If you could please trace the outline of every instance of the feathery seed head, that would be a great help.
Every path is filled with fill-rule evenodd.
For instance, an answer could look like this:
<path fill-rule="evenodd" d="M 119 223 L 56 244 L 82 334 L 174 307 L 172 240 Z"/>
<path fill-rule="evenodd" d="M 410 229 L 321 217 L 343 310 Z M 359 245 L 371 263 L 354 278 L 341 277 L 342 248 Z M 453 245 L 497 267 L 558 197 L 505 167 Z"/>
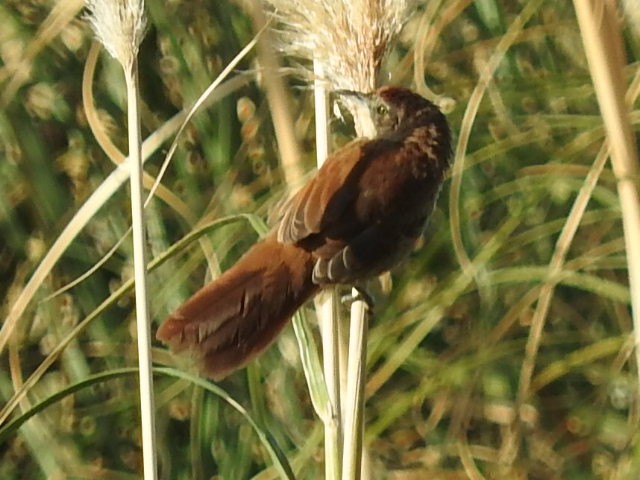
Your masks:
<path fill-rule="evenodd" d="M 97 37 L 111 55 L 126 69 L 130 69 L 138 53 L 138 50 L 146 31 L 146 17 L 144 11 L 144 0 L 86 0 L 86 5 L 89 13 L 86 17 Z"/>
<path fill-rule="evenodd" d="M 334 89 L 348 89 L 371 93 L 375 88 L 375 81 L 388 46 L 395 36 L 400 30 L 407 16 L 410 0 L 265 0 L 273 7 L 275 16 L 280 20 L 282 31 L 282 50 L 286 53 L 310 60 L 318 61 L 323 65 L 326 75 L 326 79 Z"/>

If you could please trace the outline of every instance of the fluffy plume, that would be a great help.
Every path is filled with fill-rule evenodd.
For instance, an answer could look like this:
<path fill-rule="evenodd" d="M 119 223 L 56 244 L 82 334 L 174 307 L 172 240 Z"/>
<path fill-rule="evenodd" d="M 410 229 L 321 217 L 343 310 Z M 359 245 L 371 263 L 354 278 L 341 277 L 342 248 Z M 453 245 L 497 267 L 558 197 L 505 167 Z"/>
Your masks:
<path fill-rule="evenodd" d="M 309 60 L 314 60 L 322 64 L 326 73 L 326 79 L 334 89 L 351 89 L 366 92 L 372 91 L 375 87 L 375 80 L 388 46 L 402 26 L 407 16 L 412 0 L 265 0 L 273 7 L 275 16 L 280 22 L 282 32 L 283 52 Z"/>
<path fill-rule="evenodd" d="M 86 0 L 86 5 L 89 12 L 86 18 L 91 25 L 97 37 L 111 55 L 122 64 L 123 68 L 127 69 L 131 67 L 136 56 L 146 30 L 146 18 L 144 12 L 144 0 Z"/>

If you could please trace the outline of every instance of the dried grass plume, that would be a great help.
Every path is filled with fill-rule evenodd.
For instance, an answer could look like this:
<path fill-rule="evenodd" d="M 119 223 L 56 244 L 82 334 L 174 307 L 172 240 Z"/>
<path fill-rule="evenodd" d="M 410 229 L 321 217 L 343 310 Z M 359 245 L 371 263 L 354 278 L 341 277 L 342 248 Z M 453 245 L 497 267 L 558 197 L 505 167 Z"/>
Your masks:
<path fill-rule="evenodd" d="M 86 0 L 86 5 L 89 12 L 86 18 L 91 25 L 97 37 L 111 55 L 122 64 L 123 68 L 127 69 L 131 68 L 138 53 L 138 50 L 146 31 L 146 19 L 144 11 L 144 0 Z"/>
<path fill-rule="evenodd" d="M 388 46 L 403 26 L 413 0 L 266 0 L 273 8 L 281 29 L 282 49 L 286 54 L 322 63 L 326 74 L 326 79 L 334 89 L 349 89 L 366 92 L 372 91 L 375 87 L 375 81 Z"/>

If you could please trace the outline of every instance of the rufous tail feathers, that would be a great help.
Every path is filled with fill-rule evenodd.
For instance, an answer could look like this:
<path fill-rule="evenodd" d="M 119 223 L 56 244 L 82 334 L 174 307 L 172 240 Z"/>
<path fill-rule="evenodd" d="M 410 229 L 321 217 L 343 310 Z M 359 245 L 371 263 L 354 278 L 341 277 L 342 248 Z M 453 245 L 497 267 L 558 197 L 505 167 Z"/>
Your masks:
<path fill-rule="evenodd" d="M 194 355 L 202 372 L 213 379 L 220 379 L 246 364 L 263 351 L 272 343 L 291 317 L 319 289 L 311 280 L 314 261 L 310 253 L 296 245 L 279 243 L 272 235 L 252 247 L 238 262 L 216 279 L 199 290 L 165 321 L 157 331 L 157 338 L 168 344 L 174 352 L 188 351 Z"/>

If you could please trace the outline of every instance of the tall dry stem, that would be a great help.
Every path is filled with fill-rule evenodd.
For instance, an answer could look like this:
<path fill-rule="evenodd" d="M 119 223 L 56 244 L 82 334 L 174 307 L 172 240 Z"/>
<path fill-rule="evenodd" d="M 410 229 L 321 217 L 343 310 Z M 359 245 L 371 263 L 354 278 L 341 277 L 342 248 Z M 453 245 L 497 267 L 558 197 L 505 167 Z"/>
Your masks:
<path fill-rule="evenodd" d="M 88 19 L 98 38 L 108 51 L 122 66 L 126 80 L 129 148 L 131 199 L 133 234 L 136 314 L 140 395 L 144 479 L 157 479 L 156 458 L 155 415 L 152 368 L 150 318 L 148 308 L 147 281 L 147 253 L 144 214 L 144 201 L 142 187 L 143 174 L 140 129 L 137 54 L 146 30 L 146 20 L 143 0 L 88 0 L 87 5 L 90 12 Z"/>
<path fill-rule="evenodd" d="M 628 270 L 635 341 L 636 362 L 640 367 L 640 248 L 640 195 L 638 191 L 638 181 L 640 170 L 637 147 L 630 120 L 629 107 L 625 100 L 626 87 L 623 74 L 624 64 L 624 48 L 617 13 L 616 2 L 612 0 L 599 1 L 583 0 L 573 0 L 577 16 L 593 83 L 607 134 L 613 171 L 616 177 L 618 193 L 621 205 Z"/>

